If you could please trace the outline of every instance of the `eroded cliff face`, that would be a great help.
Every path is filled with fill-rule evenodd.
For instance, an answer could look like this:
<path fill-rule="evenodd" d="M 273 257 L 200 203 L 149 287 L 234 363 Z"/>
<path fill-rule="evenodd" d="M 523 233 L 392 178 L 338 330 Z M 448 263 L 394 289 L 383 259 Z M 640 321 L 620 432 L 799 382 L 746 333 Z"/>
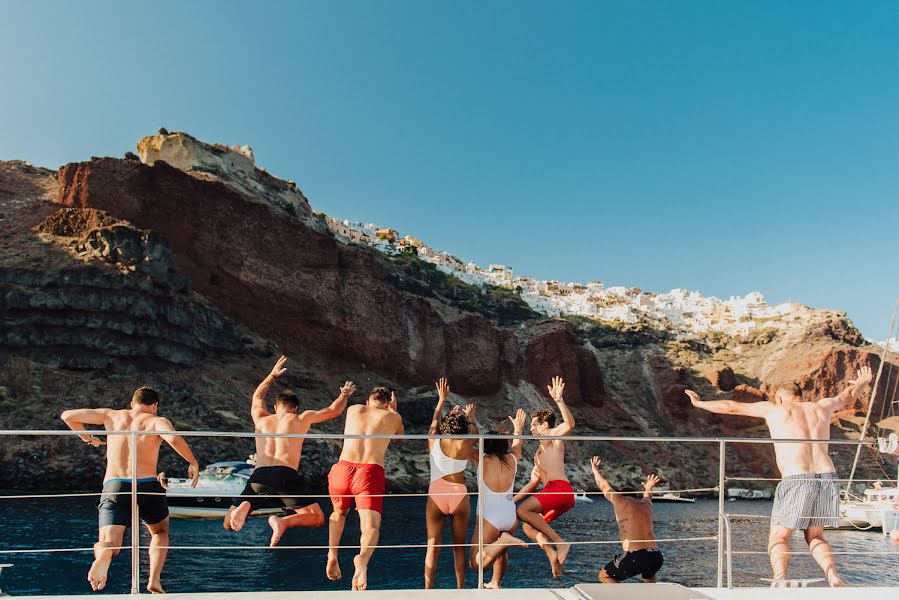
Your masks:
<path fill-rule="evenodd" d="M 641 326 L 621 327 L 578 319 L 543 319 L 510 291 L 469 287 L 411 256 L 392 257 L 333 237 L 294 184 L 276 179 L 256 167 L 250 150 L 205 144 L 183 134 L 160 134 L 139 142 L 142 160 L 105 158 L 67 165 L 57 173 L 18 162 L 0 163 L 0 408 L 0 428 L 63 427 L 57 414 L 70 406 L 126 406 L 133 389 L 147 383 L 163 392 L 162 412 L 172 417 L 178 429 L 252 430 L 248 405 L 252 391 L 280 353 L 289 355 L 289 374 L 278 384 L 295 389 L 309 409 L 328 404 L 346 379 L 358 382 L 361 402 L 370 386 L 385 384 L 398 388 L 408 432 L 425 432 L 436 399 L 432 382 L 442 375 L 450 378 L 453 403 L 476 401 L 482 427 L 497 425 L 520 406 L 529 411 L 550 405 L 545 386 L 553 375 L 563 375 L 579 433 L 646 436 L 767 435 L 763 424 L 748 419 L 712 415 L 691 407 L 683 391 L 690 387 L 709 399 L 763 400 L 777 382 L 796 380 L 810 399 L 836 394 L 859 365 L 879 366 L 878 359 L 842 314 L 811 310 L 785 331 L 761 331 L 744 338 L 673 339 L 670 334 Z M 598 453 L 619 486 L 633 485 L 652 469 L 674 488 L 714 486 L 717 480 L 717 445 L 570 442 L 567 448 L 572 478 L 578 487 L 592 486 L 588 459 Z M 102 452 L 87 453 L 75 440 L 0 440 L 0 488 L 94 487 L 103 472 Z M 411 443 L 387 456 L 392 490 L 421 491 L 427 484 L 427 451 Z M 736 445 L 728 450 L 729 475 L 776 476 L 770 445 Z M 323 490 L 327 470 L 340 452 L 338 443 L 308 440 L 301 470 L 311 489 Z M 201 462 L 242 457 L 253 450 L 251 440 L 197 440 L 195 449 Z M 834 437 L 854 434 L 867 403 L 861 401 L 834 420 Z M 184 471 L 178 460 L 164 452 L 162 467 L 174 474 Z M 527 443 L 520 478 L 527 479 L 535 443 Z M 318 430 L 339 432 L 343 421 L 325 424 Z M 844 468 L 850 457 L 836 448 L 837 464 Z"/>

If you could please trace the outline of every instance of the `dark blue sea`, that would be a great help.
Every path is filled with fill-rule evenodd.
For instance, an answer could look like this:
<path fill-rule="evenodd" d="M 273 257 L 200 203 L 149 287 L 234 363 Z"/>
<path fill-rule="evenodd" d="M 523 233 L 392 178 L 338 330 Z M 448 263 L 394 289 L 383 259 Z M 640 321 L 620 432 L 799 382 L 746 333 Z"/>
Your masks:
<path fill-rule="evenodd" d="M 349 590 L 354 550 L 343 550 L 340 559 L 345 579 L 333 583 L 324 576 L 326 550 L 265 550 L 171 550 L 163 575 L 163 586 L 170 592 L 258 591 L 263 590 Z M 59 499 L 0 499 L 0 550 L 21 548 L 90 547 L 96 539 L 97 518 L 94 497 Z M 85 577 L 92 558 L 90 552 L 0 555 L 0 561 L 16 565 L 3 573 L 0 584 L 4 591 L 14 595 L 91 593 Z M 579 582 L 595 582 L 598 569 L 621 550 L 617 545 L 573 545 L 563 577 L 553 581 L 544 553 L 537 547 L 512 549 L 505 587 L 569 587 Z M 838 557 L 838 565 L 849 585 L 896 585 L 899 569 L 899 543 L 889 541 L 878 532 L 835 531 L 826 533 L 836 551 L 898 553 L 884 556 L 861 554 Z M 692 586 L 715 586 L 717 542 L 713 541 L 661 543 L 665 562 L 659 578 Z M 267 545 L 270 531 L 264 518 L 251 518 L 241 533 L 224 532 L 220 520 L 172 519 L 170 545 L 232 546 L 237 545 Z M 655 504 L 656 534 L 659 538 L 710 536 L 717 532 L 717 501 L 701 500 L 693 504 Z M 369 569 L 369 588 L 422 588 L 424 549 L 378 549 Z M 598 496 L 593 504 L 577 503 L 574 509 L 553 524 L 567 540 L 617 540 L 617 530 L 610 505 Z M 387 498 L 381 536 L 382 544 L 425 543 L 424 498 Z M 767 519 L 738 518 L 734 520 L 734 551 L 765 551 Z M 734 556 L 735 584 L 743 586 L 764 585 L 760 578 L 770 574 L 766 555 Z M 107 591 L 114 594 L 129 592 L 130 551 L 123 551 L 112 563 Z M 293 529 L 281 540 L 284 545 L 327 545 L 327 529 Z M 727 502 L 728 513 L 770 515 L 771 503 L 762 501 Z M 438 587 L 451 588 L 455 584 L 450 549 L 442 550 L 438 572 Z M 791 563 L 791 576 L 818 577 L 820 572 L 809 556 L 796 556 Z M 358 521 L 354 512 L 349 518 L 343 543 L 358 544 Z M 145 550 L 141 557 L 142 591 L 146 583 L 147 558 Z M 468 572 L 467 586 L 476 588 L 477 572 Z M 799 535 L 794 540 L 794 550 L 806 550 Z M 142 545 L 148 544 L 148 536 L 142 533 Z"/>

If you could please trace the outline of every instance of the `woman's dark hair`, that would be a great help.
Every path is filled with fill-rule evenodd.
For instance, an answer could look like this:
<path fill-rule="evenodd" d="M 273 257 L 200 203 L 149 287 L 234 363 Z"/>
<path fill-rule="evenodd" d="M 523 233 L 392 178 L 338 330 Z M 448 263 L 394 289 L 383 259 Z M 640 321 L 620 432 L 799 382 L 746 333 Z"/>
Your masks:
<path fill-rule="evenodd" d="M 510 448 L 510 440 L 506 439 L 484 439 L 484 456 L 493 456 L 499 458 L 502 464 L 507 465 L 509 460 Z M 501 432 L 494 429 L 487 432 L 488 435 L 495 435 L 508 432 Z"/>
<path fill-rule="evenodd" d="M 469 425 L 467 417 L 460 411 L 454 410 L 443 417 L 439 424 L 438 429 L 439 433 L 443 435 L 457 435 L 469 433 Z"/>

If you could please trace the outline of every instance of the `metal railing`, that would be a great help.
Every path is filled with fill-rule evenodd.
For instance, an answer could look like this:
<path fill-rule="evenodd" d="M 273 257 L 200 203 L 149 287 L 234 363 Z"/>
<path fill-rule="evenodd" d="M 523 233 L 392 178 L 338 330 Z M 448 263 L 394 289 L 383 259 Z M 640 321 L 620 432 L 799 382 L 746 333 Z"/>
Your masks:
<path fill-rule="evenodd" d="M 623 541 L 665 543 L 707 541 L 717 541 L 716 586 L 723 587 L 733 588 L 733 555 L 763 554 L 767 552 L 732 551 L 731 517 L 771 518 L 763 515 L 738 515 L 725 513 L 726 483 L 726 458 L 727 444 L 823 444 L 852 446 L 871 445 L 874 440 L 820 440 L 723 437 L 688 437 L 666 436 L 653 437 L 590 435 L 568 436 L 546 436 L 503 434 L 472 434 L 447 436 L 438 434 L 333 434 L 313 433 L 299 434 L 279 433 L 184 431 L 179 432 L 83 430 L 0 430 L 0 436 L 129 436 L 131 447 L 135 449 L 138 435 L 176 435 L 184 437 L 249 438 L 292 438 L 334 440 L 361 439 L 426 440 L 448 438 L 477 440 L 480 463 L 484 460 L 483 441 L 489 439 L 547 441 L 626 443 L 683 443 L 716 444 L 718 448 L 718 478 L 716 486 L 672 491 L 687 492 L 718 492 L 718 535 L 678 538 L 657 538 L 653 540 L 596 540 L 568 541 L 573 545 L 590 545 L 619 544 Z M 140 529 L 137 495 L 137 453 L 131 451 L 131 488 L 129 493 L 131 505 L 131 545 L 109 548 L 113 550 L 131 549 L 131 594 L 140 594 L 140 574 L 139 551 L 148 548 L 140 546 Z M 328 545 L 318 546 L 165 546 L 159 549 L 186 550 L 265 550 L 329 549 Z M 478 541 L 465 544 L 438 544 L 439 547 L 478 547 L 478 588 L 484 588 L 484 568 L 482 559 L 484 522 L 483 511 L 478 510 Z M 0 554 L 16 554 L 94 551 L 89 548 L 0 549 Z M 3 495 L 0 499 L 100 496 L 102 492 L 84 493 Z M 427 548 L 429 544 L 378 545 L 377 548 Z M 477 470 L 478 498 L 483 495 L 485 481 Z M 771 478 L 738 477 L 734 481 L 779 481 Z M 386 497 L 413 496 L 428 496 L 424 493 L 382 494 Z M 331 494 L 313 495 L 304 493 L 304 497 L 331 498 Z M 673 490 L 653 490 L 651 494 L 666 494 Z M 616 491 L 615 494 L 641 494 L 645 492 Z M 864 552 L 835 552 L 833 554 L 870 554 Z M 887 554 L 899 556 L 899 552 L 882 552 L 873 554 Z M 336 548 L 360 548 L 352 545 L 341 545 Z M 533 541 L 527 546 L 540 545 Z M 790 554 L 809 554 L 803 551 Z M 141 495 L 154 495 L 151 491 Z M 591 492 L 596 496 L 603 492 Z"/>

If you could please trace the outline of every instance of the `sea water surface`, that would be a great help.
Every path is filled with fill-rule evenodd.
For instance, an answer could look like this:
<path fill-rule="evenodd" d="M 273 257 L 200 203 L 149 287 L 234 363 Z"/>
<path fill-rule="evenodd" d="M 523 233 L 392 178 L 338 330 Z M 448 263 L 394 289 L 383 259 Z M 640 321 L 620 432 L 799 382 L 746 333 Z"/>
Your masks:
<path fill-rule="evenodd" d="M 326 550 L 175 550 L 171 550 L 163 574 L 163 585 L 168 592 L 190 592 L 286 590 L 349 590 L 354 550 L 343 550 L 339 556 L 344 579 L 333 583 L 324 576 Z M 96 497 L 58 499 L 0 499 L 0 550 L 23 548 L 91 547 L 97 536 Z M 90 552 L 0 555 L 0 562 L 15 564 L 0 577 L 0 588 L 13 595 L 92 593 L 85 577 L 92 558 Z M 596 582 L 597 571 L 621 549 L 618 544 L 573 546 L 561 578 L 553 580 L 545 554 L 537 547 L 510 549 L 510 567 L 504 583 L 505 587 L 569 587 L 580 582 Z M 878 532 L 832 531 L 826 533 L 835 550 L 856 553 L 838 557 L 838 565 L 849 585 L 896 585 L 899 562 L 899 543 L 889 541 Z M 761 518 L 733 518 L 733 550 L 761 553 L 734 556 L 734 584 L 742 586 L 765 585 L 761 578 L 771 576 L 765 550 L 770 501 L 738 501 L 726 503 L 727 513 L 757 515 Z M 240 533 L 225 532 L 219 519 L 172 519 L 170 542 L 174 546 L 267 546 L 270 531 L 264 518 L 251 518 Z M 716 585 L 716 540 L 660 543 L 665 558 L 659 579 L 691 586 Z M 700 500 L 693 504 L 655 504 L 655 531 L 658 538 L 710 537 L 717 533 L 717 500 Z M 378 549 L 369 568 L 370 589 L 423 588 L 424 549 Z M 610 504 L 597 495 L 593 504 L 580 502 L 553 525 L 568 540 L 617 540 L 617 529 Z M 423 498 L 386 498 L 381 544 L 423 544 L 426 540 Z M 108 593 L 129 592 L 130 552 L 125 550 L 114 560 L 109 575 Z M 292 529 L 280 542 L 285 545 L 327 545 L 327 527 L 312 530 Z M 439 560 L 437 587 L 450 588 L 456 585 L 449 548 L 443 550 Z M 791 563 L 791 577 L 818 577 L 821 573 L 809 556 L 795 556 Z M 354 512 L 348 518 L 343 544 L 358 544 L 358 519 Z M 146 584 L 147 554 L 143 549 L 141 559 L 142 591 Z M 477 587 L 477 572 L 468 571 L 466 587 Z M 808 550 L 798 533 L 793 541 L 795 550 Z M 146 545 L 149 539 L 144 530 L 141 544 Z"/>

